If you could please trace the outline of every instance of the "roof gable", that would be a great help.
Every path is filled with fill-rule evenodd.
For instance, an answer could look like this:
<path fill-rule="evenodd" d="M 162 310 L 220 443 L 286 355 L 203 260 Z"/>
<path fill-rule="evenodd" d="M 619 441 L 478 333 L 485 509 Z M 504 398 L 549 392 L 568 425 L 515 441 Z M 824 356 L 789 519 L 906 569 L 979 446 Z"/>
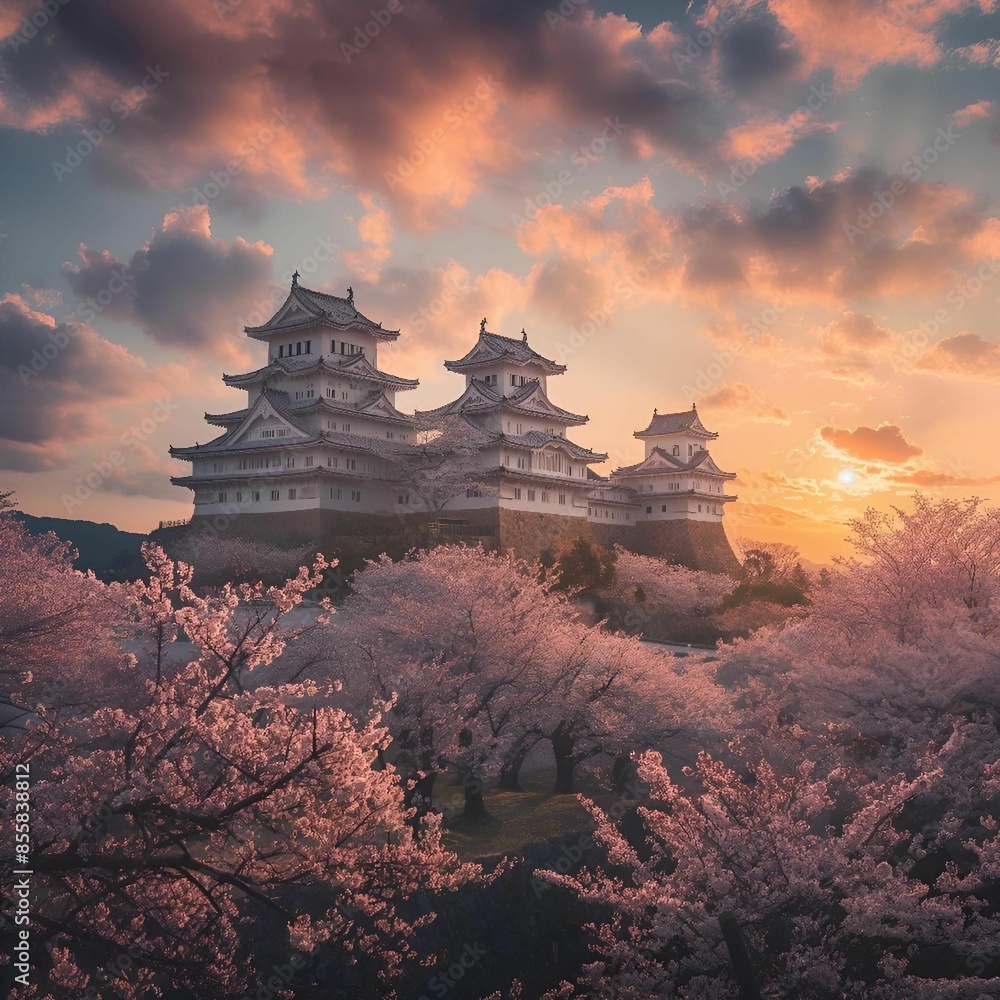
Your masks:
<path fill-rule="evenodd" d="M 708 431 L 701 422 L 695 406 L 689 411 L 661 414 L 655 409 L 649 425 L 643 430 L 634 432 L 634 437 L 639 438 L 680 433 L 686 433 L 713 439 L 718 437 L 717 433 Z"/>
<path fill-rule="evenodd" d="M 478 368 L 503 363 L 535 366 L 550 374 L 557 374 L 565 371 L 566 367 L 542 356 L 528 346 L 527 335 L 522 331 L 522 339 L 510 338 L 487 331 L 483 320 L 477 342 L 465 356 L 457 360 L 443 362 L 446 368 L 453 371 Z"/>

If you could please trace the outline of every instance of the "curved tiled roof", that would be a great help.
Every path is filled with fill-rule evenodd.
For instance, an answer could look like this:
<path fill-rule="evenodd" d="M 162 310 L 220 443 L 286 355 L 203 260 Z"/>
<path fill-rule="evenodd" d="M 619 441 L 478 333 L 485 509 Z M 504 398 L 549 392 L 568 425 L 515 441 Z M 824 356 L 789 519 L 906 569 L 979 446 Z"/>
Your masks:
<path fill-rule="evenodd" d="M 695 406 L 689 411 L 661 414 L 654 410 L 650 423 L 645 430 L 633 432 L 636 438 L 688 431 L 694 434 L 708 438 L 717 438 L 719 434 L 707 430 L 701 422 Z"/>
<path fill-rule="evenodd" d="M 318 325 L 328 326 L 341 330 L 354 328 L 386 340 L 395 340 L 399 335 L 399 330 L 386 330 L 359 312 L 354 305 L 353 293 L 349 288 L 347 297 L 341 297 L 300 286 L 294 278 L 287 298 L 266 323 L 255 327 L 244 327 L 244 331 L 250 336 L 260 339 L 274 333 L 289 332 Z M 294 304 L 297 308 L 285 313 L 290 304 Z M 276 319 L 284 313 L 283 319 Z"/>
<path fill-rule="evenodd" d="M 306 375 L 321 367 L 332 374 L 372 381 L 391 386 L 400 390 L 418 387 L 419 380 L 407 379 L 381 371 L 372 366 L 363 352 L 352 355 L 314 355 L 274 359 L 267 365 L 251 372 L 235 375 L 222 374 L 224 383 L 230 387 L 243 388 L 280 374 L 297 375 Z"/>
<path fill-rule="evenodd" d="M 557 374 L 564 372 L 566 367 L 542 356 L 528 346 L 526 334 L 520 339 L 511 338 L 489 332 L 482 327 L 476 345 L 462 358 L 455 361 L 445 361 L 443 366 L 452 371 L 459 371 L 492 365 L 501 362 L 523 365 L 531 364 L 540 367 L 548 373 Z"/>

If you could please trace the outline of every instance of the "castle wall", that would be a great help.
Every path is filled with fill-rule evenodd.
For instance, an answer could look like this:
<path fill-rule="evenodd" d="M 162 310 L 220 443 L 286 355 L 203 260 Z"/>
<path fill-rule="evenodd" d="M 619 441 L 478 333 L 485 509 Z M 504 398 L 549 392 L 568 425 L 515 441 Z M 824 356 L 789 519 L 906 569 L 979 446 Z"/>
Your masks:
<path fill-rule="evenodd" d="M 444 511 L 440 514 L 425 512 L 391 517 L 355 512 L 317 510 L 198 516 L 188 525 L 158 530 L 150 536 L 166 543 L 183 535 L 196 538 L 239 537 L 287 549 L 313 543 L 325 554 L 376 556 L 385 551 L 394 556 L 414 547 L 448 543 L 482 544 L 532 560 L 543 551 L 582 535 L 610 548 L 616 544 L 636 553 L 661 558 L 690 568 L 714 572 L 737 573 L 740 568 L 721 523 L 677 520 L 641 522 L 637 524 L 589 522 L 581 517 L 493 507 Z M 428 528 L 429 522 L 438 522 L 440 518 L 460 520 L 466 523 Z"/>

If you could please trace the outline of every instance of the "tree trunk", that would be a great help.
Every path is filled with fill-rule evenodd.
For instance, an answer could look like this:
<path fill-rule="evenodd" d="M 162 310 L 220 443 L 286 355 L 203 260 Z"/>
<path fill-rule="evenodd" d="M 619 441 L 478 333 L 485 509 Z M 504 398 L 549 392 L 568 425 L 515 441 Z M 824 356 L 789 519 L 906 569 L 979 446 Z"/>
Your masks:
<path fill-rule="evenodd" d="M 744 937 L 737 918 L 730 910 L 720 914 L 719 922 L 731 959 L 734 978 L 737 984 L 739 1000 L 761 1000 L 761 996 L 756 980 Z"/>
<path fill-rule="evenodd" d="M 519 751 L 504 764 L 499 775 L 498 788 L 507 791 L 522 791 L 519 782 L 519 774 L 527 755 L 527 751 Z"/>
<path fill-rule="evenodd" d="M 483 795 L 483 784 L 481 779 L 470 775 L 463 778 L 463 783 L 465 792 L 463 820 L 469 822 L 480 822 L 491 818 L 485 806 Z"/>
<path fill-rule="evenodd" d="M 612 769 L 613 789 L 614 793 L 622 793 L 626 791 L 631 779 L 636 775 L 634 764 L 629 754 L 618 754 L 615 758 Z"/>
<path fill-rule="evenodd" d="M 565 734 L 562 723 L 559 724 L 551 739 L 555 759 L 556 771 L 556 778 L 554 792 L 558 794 L 571 794 L 575 791 L 574 784 L 574 774 L 576 762 L 573 756 L 573 751 L 575 742 L 574 738 Z"/>

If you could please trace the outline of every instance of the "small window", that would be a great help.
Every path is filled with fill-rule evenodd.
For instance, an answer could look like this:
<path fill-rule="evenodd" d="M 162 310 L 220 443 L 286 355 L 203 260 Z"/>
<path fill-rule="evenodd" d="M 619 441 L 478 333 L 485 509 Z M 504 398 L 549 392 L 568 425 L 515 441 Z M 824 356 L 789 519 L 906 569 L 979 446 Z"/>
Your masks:
<path fill-rule="evenodd" d="M 251 495 L 253 503 L 260 502 L 260 491 L 254 490 Z"/>
<path fill-rule="evenodd" d="M 305 459 L 305 467 L 313 467 L 313 456 L 307 456 Z"/>
<path fill-rule="evenodd" d="M 698 506 L 698 511 L 701 512 L 702 512 L 702 506 L 700 503 Z"/>
<path fill-rule="evenodd" d="M 280 491 L 276 489 L 271 491 L 271 500 L 276 501 L 280 499 Z"/>
<path fill-rule="evenodd" d="M 409 494 L 399 495 L 397 503 L 400 505 L 409 505 Z"/>
<path fill-rule="evenodd" d="M 236 493 L 236 503 L 243 503 L 243 492 L 238 490 Z"/>
<path fill-rule="evenodd" d="M 307 354 L 311 353 L 311 340 L 307 340 L 305 343 L 305 353 Z"/>
<path fill-rule="evenodd" d="M 675 456 L 679 456 L 680 454 L 680 449 L 678 445 L 674 445 L 672 449 L 672 455 Z"/>
<path fill-rule="evenodd" d="M 297 497 L 297 492 L 296 488 L 289 488 L 288 491 L 288 500 L 295 500 Z"/>
<path fill-rule="evenodd" d="M 541 496 L 541 502 L 545 503 L 549 502 L 549 496 L 547 491 L 542 491 Z"/>
<path fill-rule="evenodd" d="M 573 474 L 573 470 L 572 466 L 568 466 L 567 475 L 572 476 Z"/>
<path fill-rule="evenodd" d="M 522 500 L 522 488 L 514 488 L 514 500 Z"/>
<path fill-rule="evenodd" d="M 566 494 L 560 493 L 558 496 L 558 502 L 561 506 L 566 504 Z"/>
<path fill-rule="evenodd" d="M 301 355 L 302 351 L 302 342 L 296 342 L 295 347 L 296 348 L 295 353 L 297 355 Z"/>
<path fill-rule="evenodd" d="M 356 469 L 356 459 L 353 458 L 345 460 L 345 467 L 350 470 L 355 471 Z"/>
<path fill-rule="evenodd" d="M 528 501 L 531 502 L 535 501 L 536 495 L 534 490 L 528 490 L 527 497 Z"/>
<path fill-rule="evenodd" d="M 361 499 L 361 491 L 357 490 L 352 490 L 352 501 L 360 503 Z"/>
<path fill-rule="evenodd" d="M 646 508 L 646 512 L 647 514 L 651 514 L 652 512 L 652 508 L 651 506 L 647 506 Z"/>
<path fill-rule="evenodd" d="M 227 496 L 226 492 L 220 491 L 218 494 L 218 502 L 222 503 L 226 502 Z"/>
<path fill-rule="evenodd" d="M 295 457 L 289 456 L 286 460 L 286 468 L 295 468 Z"/>
<path fill-rule="evenodd" d="M 342 431 L 345 432 L 349 433 L 351 429 L 351 427 L 350 423 L 344 423 L 342 426 Z"/>
<path fill-rule="evenodd" d="M 284 346 L 280 344 L 279 349 L 279 358 L 283 358 L 284 356 Z"/>
<path fill-rule="evenodd" d="M 661 507 L 661 512 L 665 512 L 664 513 L 667 511 L 667 507 L 664 503 Z"/>
<path fill-rule="evenodd" d="M 688 444 L 688 455 L 689 457 L 693 456 L 694 450 L 694 448 L 692 444 Z"/>

